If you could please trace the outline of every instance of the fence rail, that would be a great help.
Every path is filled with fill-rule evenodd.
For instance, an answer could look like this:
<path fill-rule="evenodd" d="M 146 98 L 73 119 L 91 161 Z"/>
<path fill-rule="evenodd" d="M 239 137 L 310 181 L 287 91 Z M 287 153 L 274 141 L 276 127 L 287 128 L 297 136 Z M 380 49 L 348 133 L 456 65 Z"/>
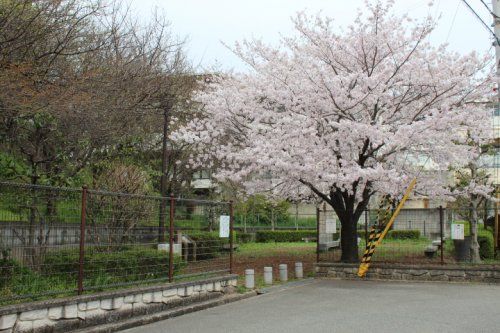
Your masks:
<path fill-rule="evenodd" d="M 471 209 L 467 208 L 438 208 L 412 209 L 402 209 L 384 240 L 376 248 L 371 261 L 378 262 L 397 263 L 415 265 L 468 263 L 471 261 L 470 252 L 471 239 L 470 234 Z M 342 253 L 340 246 L 341 232 L 342 228 L 333 211 L 325 209 L 318 209 L 318 241 L 317 261 L 332 262 L 340 261 Z M 477 232 L 481 258 L 483 264 L 500 264 L 495 258 L 495 250 L 494 241 L 495 229 L 494 222 L 496 210 L 492 208 L 485 208 L 477 211 Z M 380 223 L 380 210 L 365 210 L 358 222 L 357 228 L 358 240 L 358 253 L 361 258 L 369 239 L 370 229 Z M 453 239 L 452 234 L 452 228 L 458 224 L 463 225 L 463 240 Z M 336 232 L 327 231 L 333 228 Z M 334 223 L 334 228 L 330 225 Z"/>
<path fill-rule="evenodd" d="M 101 290 L 128 285 L 139 285 L 161 281 L 170 282 L 202 275 L 206 276 L 231 271 L 233 228 L 232 203 L 216 201 L 137 195 L 82 189 L 61 188 L 0 182 L 0 304 L 17 299 L 35 298 L 50 295 L 69 295 L 94 290 Z M 228 222 L 228 234 L 219 236 L 221 216 Z"/>
<path fill-rule="evenodd" d="M 61 188 L 0 182 L 0 305 L 19 299 L 28 299 L 51 295 L 69 295 L 125 286 L 174 281 L 229 272 L 242 273 L 245 268 L 301 261 L 311 273 L 314 263 L 320 261 L 335 262 L 341 259 L 341 226 L 333 211 L 323 208 L 312 214 L 271 214 L 263 215 L 253 214 L 234 216 L 232 203 L 215 201 L 118 193 L 85 189 Z M 402 209 L 386 239 L 376 248 L 372 261 L 420 265 L 437 264 L 468 263 L 469 227 L 472 216 L 470 209 L 433 208 L 429 209 Z M 494 258 L 494 209 L 484 209 L 478 213 L 480 253 L 484 264 L 498 265 L 500 261 Z M 379 210 L 365 210 L 357 224 L 359 258 L 363 254 L 371 227 L 379 223 Z M 452 240 L 452 225 L 464 224 L 464 241 Z M 270 253 L 258 244 L 242 244 L 248 242 L 277 242 Z M 236 238 L 241 245 L 233 256 Z M 221 238 L 221 219 L 226 232 Z M 306 245 L 298 242 L 317 242 Z M 281 246 L 279 242 L 290 243 Z"/>

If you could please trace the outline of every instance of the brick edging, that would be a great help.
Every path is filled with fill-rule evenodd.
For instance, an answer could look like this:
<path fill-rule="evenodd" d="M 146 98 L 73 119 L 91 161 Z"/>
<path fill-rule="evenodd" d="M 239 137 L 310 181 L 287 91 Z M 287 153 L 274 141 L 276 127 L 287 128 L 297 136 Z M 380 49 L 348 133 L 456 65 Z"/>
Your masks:
<path fill-rule="evenodd" d="M 75 333 L 110 333 L 145 325 L 164 320 L 177 317 L 182 315 L 199 311 L 238 301 L 246 299 L 258 295 L 256 291 L 252 291 L 242 294 L 236 294 L 230 295 L 221 299 L 210 300 L 205 302 L 191 305 L 181 308 L 134 318 L 128 320 L 85 329 L 75 331 Z"/>
<path fill-rule="evenodd" d="M 363 279 L 372 280 L 418 281 L 443 282 L 474 282 L 500 284 L 500 269 L 488 267 L 434 266 L 391 265 L 378 265 L 371 266 L 367 274 Z M 357 275 L 358 268 L 358 264 L 332 263 L 321 263 L 316 265 L 316 276 L 321 277 L 341 279 L 351 279 L 361 280 Z"/>
<path fill-rule="evenodd" d="M 200 280 L 151 286 L 99 293 L 91 295 L 77 296 L 52 300 L 13 305 L 2 308 L 2 313 L 0 317 L 0 332 L 16 332 L 20 333 L 47 332 L 71 332 L 76 330 L 128 319 L 132 316 L 142 316 L 183 307 L 189 307 L 193 304 L 210 301 L 232 293 L 237 285 L 237 275 L 226 275 Z"/>
<path fill-rule="evenodd" d="M 403 269 L 426 270 L 448 270 L 452 271 L 456 270 L 473 271 L 486 271 L 490 272 L 493 271 L 500 272 L 500 266 L 494 265 L 480 265 L 475 266 L 471 265 L 446 265 L 407 265 L 401 264 L 379 263 L 374 263 L 369 267 L 372 269 L 380 268 L 383 269 Z M 318 267 L 337 267 L 350 268 L 359 267 L 359 263 L 323 263 L 321 262 L 314 264 Z"/>
<path fill-rule="evenodd" d="M 239 276 L 235 274 L 228 275 L 184 282 L 159 284 L 145 287 L 138 287 L 122 289 L 114 291 L 97 292 L 89 295 L 81 295 L 38 301 L 8 305 L 0 308 L 0 316 L 6 314 L 17 312 L 22 312 L 57 306 L 70 305 L 85 302 L 89 302 L 99 300 L 105 298 L 109 298 L 122 297 L 134 294 L 167 290 L 215 282 L 220 281 L 227 281 L 235 279 Z"/>

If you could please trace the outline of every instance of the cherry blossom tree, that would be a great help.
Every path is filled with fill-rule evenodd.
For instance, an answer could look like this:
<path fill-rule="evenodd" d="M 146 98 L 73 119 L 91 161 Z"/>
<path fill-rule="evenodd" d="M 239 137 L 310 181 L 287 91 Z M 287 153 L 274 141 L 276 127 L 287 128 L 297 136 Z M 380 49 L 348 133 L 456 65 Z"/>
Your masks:
<path fill-rule="evenodd" d="M 484 128 L 479 124 L 471 124 L 470 129 L 466 134 L 467 142 L 480 158 L 472 159 L 464 166 L 455 170 L 456 181 L 451 187 L 453 195 L 458 199 L 455 204 L 459 210 L 459 214 L 466 217 L 469 222 L 471 242 L 470 249 L 470 258 L 473 263 L 481 263 L 478 238 L 478 228 L 479 216 L 478 212 L 481 205 L 485 200 L 498 201 L 494 196 L 494 186 L 492 176 L 487 170 L 488 166 L 492 159 L 492 150 L 491 144 L 492 132 L 492 128 Z M 485 132 L 480 131 L 485 130 Z"/>
<path fill-rule="evenodd" d="M 461 55 L 447 50 L 446 46 L 432 47 L 427 40 L 435 25 L 430 18 L 416 22 L 408 17 L 392 14 L 392 2 L 386 4 L 367 2 L 364 13 L 360 13 L 353 24 L 343 29 L 334 27 L 333 20 L 322 16 L 309 16 L 300 12 L 293 21 L 297 34 L 291 37 L 283 37 L 278 47 L 269 46 L 258 40 L 238 42 L 232 51 L 252 68 L 249 73 L 221 75 L 196 96 L 196 100 L 204 105 L 201 115 L 173 135 L 174 139 L 194 144 L 197 148 L 190 161 L 190 166 L 217 164 L 216 178 L 241 184 L 249 193 L 264 192 L 284 197 L 294 196 L 300 184 L 299 196 L 308 196 L 311 192 L 334 208 L 341 224 L 341 261 L 358 262 L 357 222 L 373 194 L 388 194 L 398 198 L 413 177 L 417 176 L 424 161 L 434 169 L 443 171 L 466 164 L 478 154 L 468 145 L 464 135 L 471 126 L 490 126 L 486 110 L 470 102 L 482 99 L 490 88 L 491 57 L 474 54 Z M 445 181 L 424 172 L 418 179 L 417 194 L 445 197 L 451 193 Z"/>

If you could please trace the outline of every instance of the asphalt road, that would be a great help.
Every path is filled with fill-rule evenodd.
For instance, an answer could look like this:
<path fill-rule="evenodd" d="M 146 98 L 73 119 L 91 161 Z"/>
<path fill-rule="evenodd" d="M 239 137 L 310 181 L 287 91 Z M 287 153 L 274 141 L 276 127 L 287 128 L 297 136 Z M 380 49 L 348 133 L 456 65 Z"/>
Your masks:
<path fill-rule="evenodd" d="M 150 333 L 169 332 L 189 333 L 198 332 L 208 333 L 231 332 L 275 332 L 280 333 L 305 332 L 406 332 L 500 332 L 500 286 L 472 284 L 418 283 L 362 281 L 317 280 L 307 284 L 265 294 L 241 301 L 124 331 L 128 333 L 146 332 Z"/>

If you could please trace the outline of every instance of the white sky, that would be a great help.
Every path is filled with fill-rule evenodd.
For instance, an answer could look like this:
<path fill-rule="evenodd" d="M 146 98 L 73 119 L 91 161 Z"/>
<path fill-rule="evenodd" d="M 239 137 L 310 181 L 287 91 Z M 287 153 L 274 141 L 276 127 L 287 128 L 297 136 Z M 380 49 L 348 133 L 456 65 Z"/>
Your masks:
<path fill-rule="evenodd" d="M 249 1 L 235 0 L 129 0 L 134 13 L 142 20 L 148 20 L 154 8 L 158 7 L 172 23 L 172 32 L 179 36 L 188 38 L 187 48 L 189 57 L 194 64 L 202 66 L 198 69 L 212 69 L 217 62 L 217 69 L 234 69 L 241 72 L 245 66 L 221 42 L 231 45 L 236 41 L 254 37 L 261 38 L 266 42 L 273 44 L 279 40 L 280 35 L 293 35 L 293 28 L 290 18 L 298 11 L 305 10 L 312 15 L 320 11 L 325 15 L 333 18 L 336 25 L 345 26 L 353 22 L 356 15 L 356 9 L 364 6 L 364 0 L 253 0 Z M 461 0 L 434 0 L 434 7 L 428 7 L 429 0 L 396 0 L 394 11 L 399 14 L 408 13 L 414 18 L 425 17 L 429 12 L 435 17 L 442 15 L 430 40 L 434 45 L 448 41 L 450 49 L 465 53 L 473 51 L 484 52 L 490 50 L 492 39 L 488 32 Z M 492 21 L 491 16 L 480 0 L 467 0 L 470 5 L 477 11 L 489 26 Z M 489 6 L 491 0 L 484 0 Z"/>

